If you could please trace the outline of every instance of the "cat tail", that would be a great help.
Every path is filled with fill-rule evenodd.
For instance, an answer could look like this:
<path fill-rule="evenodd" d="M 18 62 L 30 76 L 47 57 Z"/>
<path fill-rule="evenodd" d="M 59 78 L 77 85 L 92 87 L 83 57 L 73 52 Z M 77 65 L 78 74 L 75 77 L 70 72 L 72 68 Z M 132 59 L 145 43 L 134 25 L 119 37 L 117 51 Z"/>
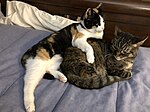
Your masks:
<path fill-rule="evenodd" d="M 69 75 L 65 74 L 68 80 L 68 82 L 78 87 L 86 89 L 90 89 L 99 88 L 99 83 L 101 82 L 99 77 L 95 75 L 92 76 L 87 78 L 88 77 L 85 78 L 78 76 L 74 74 L 67 74 Z"/>
<path fill-rule="evenodd" d="M 107 75 L 102 77 L 103 76 L 95 75 L 90 76 L 92 77 L 88 77 L 84 78 L 76 75 L 71 74 L 67 74 L 69 75 L 66 75 L 69 83 L 70 83 L 80 88 L 87 89 L 96 89 L 104 87 L 119 81 L 124 80 L 126 80 L 122 78 L 117 76 L 111 76 Z"/>
<path fill-rule="evenodd" d="M 124 78 L 118 76 L 106 75 L 106 76 L 102 78 L 102 82 L 101 87 L 104 87 L 112 84 L 120 81 L 126 80 L 128 79 Z"/>

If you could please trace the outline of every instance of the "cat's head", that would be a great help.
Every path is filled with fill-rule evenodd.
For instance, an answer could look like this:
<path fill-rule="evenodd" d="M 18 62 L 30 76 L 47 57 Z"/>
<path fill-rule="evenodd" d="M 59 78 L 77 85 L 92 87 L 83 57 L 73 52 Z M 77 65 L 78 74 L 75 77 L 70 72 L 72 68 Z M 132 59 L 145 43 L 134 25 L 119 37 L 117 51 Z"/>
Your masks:
<path fill-rule="evenodd" d="M 135 36 L 129 33 L 121 31 L 118 27 L 115 27 L 115 36 L 117 36 L 113 39 L 112 40 L 111 44 L 113 45 L 111 46 L 114 57 L 118 60 L 120 60 L 128 58 L 135 58 L 137 53 L 137 51 L 140 45 L 141 46 L 143 44 L 148 37 L 148 36 L 143 37 L 141 38 L 137 36 Z"/>
<path fill-rule="evenodd" d="M 82 15 L 81 20 L 83 20 L 83 24 L 85 28 L 92 32 L 100 32 L 104 30 L 104 23 L 105 25 L 104 20 L 102 16 L 102 12 L 101 9 L 99 9 L 101 5 L 100 3 L 96 8 L 88 8 L 84 14 Z"/>

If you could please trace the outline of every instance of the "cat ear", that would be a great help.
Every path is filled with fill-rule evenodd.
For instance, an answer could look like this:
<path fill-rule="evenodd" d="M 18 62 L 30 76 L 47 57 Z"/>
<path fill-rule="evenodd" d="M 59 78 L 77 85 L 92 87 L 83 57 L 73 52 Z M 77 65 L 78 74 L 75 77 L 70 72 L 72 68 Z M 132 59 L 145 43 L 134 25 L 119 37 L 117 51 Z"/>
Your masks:
<path fill-rule="evenodd" d="M 101 7 L 102 3 L 101 3 L 95 8 L 92 9 L 97 13 L 101 13 L 102 11 L 100 7 Z"/>
<path fill-rule="evenodd" d="M 115 30 L 114 35 L 117 36 L 118 36 L 119 33 L 122 32 L 120 28 L 117 26 L 115 26 Z"/>
<path fill-rule="evenodd" d="M 137 42 L 134 42 L 133 46 L 136 47 L 140 46 L 147 40 L 149 36 L 147 35 L 141 38 L 139 38 L 135 41 Z"/>
<path fill-rule="evenodd" d="M 95 8 L 98 9 L 101 7 L 102 3 L 101 3 Z"/>
<path fill-rule="evenodd" d="M 90 8 L 88 8 L 83 16 L 83 19 L 87 19 L 92 13 L 92 9 Z"/>

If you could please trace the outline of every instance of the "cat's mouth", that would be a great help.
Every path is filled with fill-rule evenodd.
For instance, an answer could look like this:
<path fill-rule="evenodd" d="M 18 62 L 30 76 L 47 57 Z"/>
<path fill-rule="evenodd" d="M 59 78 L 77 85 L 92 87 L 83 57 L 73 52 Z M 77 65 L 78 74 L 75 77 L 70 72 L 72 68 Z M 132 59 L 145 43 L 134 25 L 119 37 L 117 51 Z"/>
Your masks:
<path fill-rule="evenodd" d="M 97 29 L 96 28 L 96 32 L 100 33 L 101 32 L 104 30 L 104 27 L 102 27 Z"/>
<path fill-rule="evenodd" d="M 97 33 L 100 33 L 104 30 L 97 30 L 99 31 L 96 30 Z"/>
<path fill-rule="evenodd" d="M 102 32 L 103 30 L 91 29 L 86 30 L 92 33 L 98 33 L 98 34 Z"/>

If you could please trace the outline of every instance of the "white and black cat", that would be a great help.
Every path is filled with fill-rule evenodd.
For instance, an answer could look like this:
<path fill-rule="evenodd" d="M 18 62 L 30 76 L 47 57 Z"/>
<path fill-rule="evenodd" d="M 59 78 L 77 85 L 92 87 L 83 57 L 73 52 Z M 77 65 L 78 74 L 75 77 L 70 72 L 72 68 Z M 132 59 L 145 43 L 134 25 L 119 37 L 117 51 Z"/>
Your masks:
<path fill-rule="evenodd" d="M 101 88 L 103 87 L 119 81 L 126 80 L 132 77 L 132 72 L 131 72 L 134 60 L 137 54 L 138 49 L 145 41 L 148 37 L 148 36 L 143 37 L 139 37 L 131 34 L 127 32 L 122 31 L 118 28 L 116 26 L 115 32 L 115 36 L 110 43 L 103 40 L 100 40 L 90 39 L 89 42 L 92 46 L 94 50 L 95 57 L 95 61 L 93 64 L 89 64 L 86 60 L 86 56 L 81 50 L 77 48 L 69 47 L 64 54 L 64 59 L 61 65 L 62 72 L 65 74 L 69 82 L 81 88 L 91 89 L 96 88 Z"/>
<path fill-rule="evenodd" d="M 63 82 L 64 82 L 68 81 L 64 74 L 59 71 L 60 67 L 60 63 L 61 64 L 63 59 L 61 55 L 65 50 L 67 48 L 72 45 L 80 49 L 84 52 L 86 53 L 87 60 L 90 64 L 94 62 L 94 54 L 93 49 L 90 44 L 87 43 L 87 39 L 93 37 L 93 38 L 102 39 L 103 35 L 104 25 L 104 21 L 101 15 L 101 12 L 97 10 L 99 7 L 95 8 L 88 8 L 81 18 L 81 19 L 79 23 L 75 23 L 68 26 L 59 31 L 52 34 L 46 38 L 45 38 L 39 42 L 27 51 L 23 56 L 21 61 L 23 66 L 25 67 L 26 71 L 24 78 L 24 102 L 25 108 L 27 112 L 34 112 L 35 110 L 34 97 L 34 93 L 35 89 L 39 82 L 43 77 L 45 73 L 49 73 L 55 77 L 56 78 Z"/>

